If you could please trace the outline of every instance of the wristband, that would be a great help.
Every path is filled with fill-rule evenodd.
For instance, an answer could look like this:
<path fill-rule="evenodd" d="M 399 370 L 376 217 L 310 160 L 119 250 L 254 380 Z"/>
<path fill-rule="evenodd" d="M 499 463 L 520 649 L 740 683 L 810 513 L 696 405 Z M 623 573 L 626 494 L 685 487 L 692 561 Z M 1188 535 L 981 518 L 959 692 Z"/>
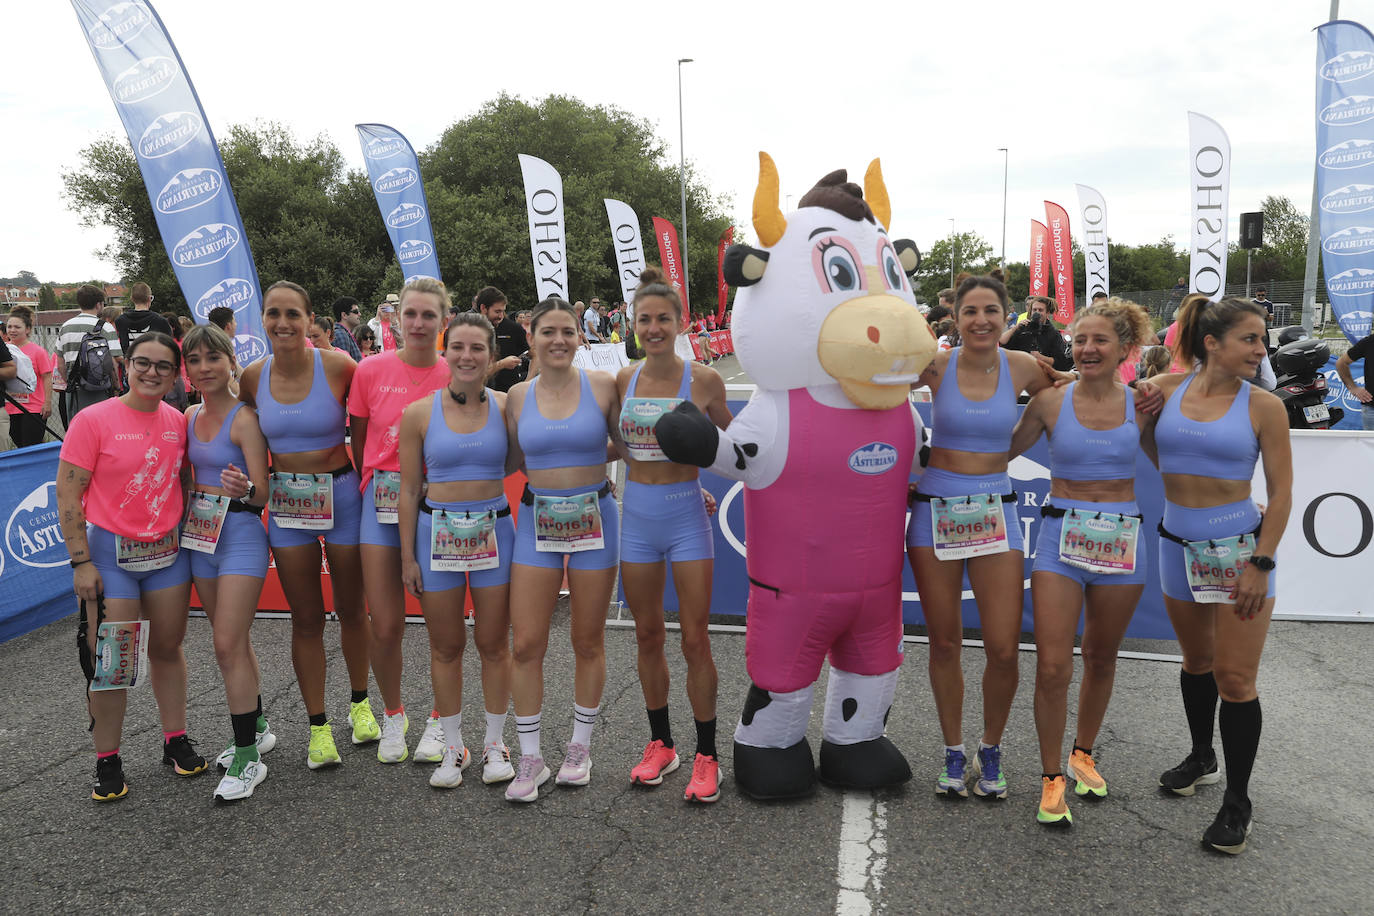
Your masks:
<path fill-rule="evenodd" d="M 78 561 L 74 560 L 70 561 L 70 566 L 74 569 L 86 563 L 92 563 L 93 561 L 89 558 Z"/>

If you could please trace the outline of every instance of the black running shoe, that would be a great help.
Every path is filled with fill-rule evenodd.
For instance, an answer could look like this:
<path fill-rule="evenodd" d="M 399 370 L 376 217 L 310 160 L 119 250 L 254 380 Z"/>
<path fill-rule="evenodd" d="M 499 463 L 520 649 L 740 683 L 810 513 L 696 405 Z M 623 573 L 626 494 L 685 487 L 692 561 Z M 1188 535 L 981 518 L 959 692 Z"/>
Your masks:
<path fill-rule="evenodd" d="M 1162 774 L 1159 779 L 1159 786 L 1181 796 L 1193 796 L 1196 786 L 1214 784 L 1221 779 L 1215 752 L 1209 749 L 1205 754 L 1193 751 L 1178 765 Z"/>
<path fill-rule="evenodd" d="M 163 750 L 163 763 L 172 765 L 177 775 L 184 776 L 189 776 L 197 774 L 207 769 L 207 761 L 193 749 L 197 743 L 186 735 L 182 734 L 165 742 Z"/>
<path fill-rule="evenodd" d="M 125 780 L 121 760 L 118 754 L 97 758 L 94 785 L 91 795 L 92 799 L 99 802 L 111 801 L 123 798 L 128 792 L 128 786 Z"/>
<path fill-rule="evenodd" d="M 1228 798 L 1223 804 L 1213 823 L 1204 833 L 1201 841 L 1204 846 L 1226 854 L 1237 855 L 1245 850 L 1252 823 L 1250 806 L 1240 804 Z"/>

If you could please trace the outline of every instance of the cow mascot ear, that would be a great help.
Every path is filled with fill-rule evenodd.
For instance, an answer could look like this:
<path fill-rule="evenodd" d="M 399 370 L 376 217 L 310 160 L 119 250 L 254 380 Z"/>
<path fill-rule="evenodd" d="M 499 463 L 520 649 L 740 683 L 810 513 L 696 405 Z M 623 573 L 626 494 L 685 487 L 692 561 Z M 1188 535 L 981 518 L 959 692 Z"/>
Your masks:
<path fill-rule="evenodd" d="M 892 242 L 897 253 L 899 261 L 903 270 L 909 278 L 913 278 L 919 269 L 922 259 L 918 247 L 914 241 L 907 239 L 899 239 Z"/>
<path fill-rule="evenodd" d="M 742 244 L 731 246 L 727 249 L 722 266 L 723 277 L 728 285 L 736 287 L 750 286 L 757 283 L 762 277 L 765 271 L 769 257 L 769 252 Z"/>

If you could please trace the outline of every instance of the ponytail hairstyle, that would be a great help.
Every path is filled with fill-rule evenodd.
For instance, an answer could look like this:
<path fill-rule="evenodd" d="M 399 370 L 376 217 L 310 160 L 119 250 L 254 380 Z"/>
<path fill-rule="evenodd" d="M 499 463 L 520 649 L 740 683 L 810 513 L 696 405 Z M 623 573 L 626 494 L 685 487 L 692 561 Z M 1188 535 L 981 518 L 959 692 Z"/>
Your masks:
<path fill-rule="evenodd" d="M 303 286 L 288 280 L 279 280 L 268 287 L 263 294 L 263 307 L 265 310 L 265 302 L 268 294 L 272 291 L 280 288 L 289 290 L 298 294 L 302 299 L 308 313 L 313 313 L 313 307 L 309 293 Z"/>
<path fill-rule="evenodd" d="M 1119 340 L 1122 360 L 1152 337 L 1154 333 L 1153 324 L 1147 312 L 1136 303 L 1116 297 L 1111 297 L 1105 300 L 1100 300 L 1078 311 L 1070 326 L 1071 332 L 1080 320 L 1086 317 L 1102 317 L 1110 322 Z"/>
<path fill-rule="evenodd" d="M 553 311 L 563 311 L 572 316 L 575 326 L 581 329 L 580 315 L 574 307 L 567 301 L 555 295 L 542 300 L 534 307 L 531 318 L 530 333 L 534 332 L 543 317 Z"/>
<path fill-rule="evenodd" d="M 683 317 L 683 308 L 681 300 L 677 292 L 664 279 L 662 272 L 653 267 L 646 267 L 640 272 L 639 283 L 634 292 L 634 302 L 638 302 L 641 296 L 659 296 L 668 300 L 675 310 L 680 323 Z"/>
<path fill-rule="evenodd" d="M 408 293 L 415 292 L 432 294 L 438 297 L 440 304 L 440 313 L 441 317 L 449 312 L 452 306 L 451 297 L 444 283 L 436 279 L 428 277 L 416 277 L 404 284 L 399 296 L 399 302 L 403 303 Z"/>
<path fill-rule="evenodd" d="M 964 277 L 958 285 L 955 295 L 955 310 L 956 314 L 963 299 L 968 293 L 976 289 L 987 289 L 992 291 L 998 296 L 1004 317 L 1009 309 L 1009 297 L 1004 284 L 994 276 L 960 275 Z"/>
<path fill-rule="evenodd" d="M 1255 315 L 1263 320 L 1267 320 L 1267 312 L 1263 307 L 1251 301 L 1234 297 L 1227 297 L 1212 303 L 1205 295 L 1194 293 L 1185 297 L 1178 312 L 1178 333 L 1174 348 L 1174 361 L 1183 367 L 1190 367 L 1197 363 L 1205 364 L 1207 356 L 1205 338 L 1211 336 L 1219 341 L 1230 328 L 1247 315 Z"/>
<path fill-rule="evenodd" d="M 477 328 L 485 334 L 492 359 L 499 359 L 496 336 L 493 326 L 487 317 L 478 311 L 464 311 L 453 315 L 444 331 L 443 340 L 444 350 L 448 348 L 450 336 L 454 329 L 467 326 Z"/>

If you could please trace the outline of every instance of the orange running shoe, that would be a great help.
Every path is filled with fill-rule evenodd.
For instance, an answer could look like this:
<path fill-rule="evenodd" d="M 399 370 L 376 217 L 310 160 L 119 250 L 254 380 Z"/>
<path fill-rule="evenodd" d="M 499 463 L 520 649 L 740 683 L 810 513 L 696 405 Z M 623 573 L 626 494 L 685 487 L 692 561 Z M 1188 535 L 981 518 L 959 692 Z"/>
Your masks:
<path fill-rule="evenodd" d="M 646 746 L 640 763 L 633 768 L 631 774 L 631 783 L 647 786 L 658 786 L 662 781 L 664 776 L 676 770 L 680 764 L 680 759 L 675 749 L 666 747 L 662 741 L 655 739 Z"/>
<path fill-rule="evenodd" d="M 1066 779 L 1062 774 L 1053 778 L 1042 776 L 1042 794 L 1036 817 L 1038 822 L 1050 826 L 1069 827 L 1072 823 L 1072 817 L 1065 800 Z"/>
<path fill-rule="evenodd" d="M 699 753 L 695 757 L 692 776 L 684 794 L 684 799 L 690 802 L 708 803 L 715 802 L 719 797 L 719 768 L 717 758 Z"/>
<path fill-rule="evenodd" d="M 1105 781 L 1098 771 L 1092 756 L 1076 748 L 1070 756 L 1068 763 L 1069 774 L 1076 780 L 1075 793 L 1080 796 L 1085 796 L 1091 792 L 1093 796 L 1100 798 L 1107 796 L 1107 787 Z"/>

